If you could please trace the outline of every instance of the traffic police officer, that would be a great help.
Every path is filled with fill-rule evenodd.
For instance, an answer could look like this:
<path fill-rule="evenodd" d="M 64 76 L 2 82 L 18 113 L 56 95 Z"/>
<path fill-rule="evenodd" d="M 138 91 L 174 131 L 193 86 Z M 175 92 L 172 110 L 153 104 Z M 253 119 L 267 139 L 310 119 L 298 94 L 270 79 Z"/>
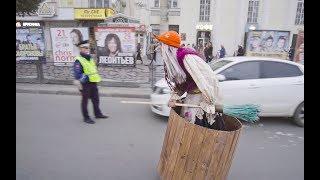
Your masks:
<path fill-rule="evenodd" d="M 81 87 L 80 91 L 82 95 L 82 101 L 81 106 L 82 114 L 84 118 L 84 122 L 91 124 L 92 124 L 96 123 L 89 117 L 87 108 L 88 100 L 90 97 L 91 99 L 93 104 L 94 112 L 96 118 L 108 118 L 108 116 L 103 115 L 99 107 L 99 96 L 98 92 L 97 83 L 101 81 L 101 78 L 98 73 L 97 67 L 94 60 L 93 59 L 90 54 L 89 44 L 87 40 L 79 43 L 78 46 L 80 50 L 80 55 L 75 58 L 74 67 L 74 69 L 75 79 L 81 82 Z"/>

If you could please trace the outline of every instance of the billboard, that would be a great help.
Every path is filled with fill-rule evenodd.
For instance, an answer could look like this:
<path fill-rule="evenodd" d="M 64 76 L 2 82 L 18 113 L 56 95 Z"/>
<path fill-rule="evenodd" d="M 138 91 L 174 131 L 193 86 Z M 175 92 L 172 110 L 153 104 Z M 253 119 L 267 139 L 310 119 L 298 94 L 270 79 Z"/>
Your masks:
<path fill-rule="evenodd" d="M 134 56 L 136 52 L 136 46 L 135 27 L 95 27 L 95 38 L 97 42 L 97 52 L 98 60 L 99 64 L 102 64 L 110 66 L 135 66 Z"/>
<path fill-rule="evenodd" d="M 88 28 L 50 28 L 52 43 L 54 65 L 59 66 L 72 66 L 75 58 L 77 56 L 81 53 L 79 49 L 76 45 L 81 41 L 88 40 L 89 34 Z"/>
<path fill-rule="evenodd" d="M 273 57 L 283 59 L 287 59 L 288 55 L 289 46 L 289 42 L 290 32 L 288 31 L 266 30 L 257 30 L 253 31 L 249 31 L 248 34 L 246 42 L 246 55 L 249 56 L 256 56 Z"/>
<path fill-rule="evenodd" d="M 299 30 L 301 31 L 298 32 L 297 39 L 295 49 L 294 62 L 295 62 L 299 63 L 304 64 L 304 31 Z"/>
<path fill-rule="evenodd" d="M 16 27 L 16 59 L 17 63 L 19 61 L 30 62 L 39 60 L 44 59 L 45 55 L 45 50 L 44 33 L 42 27 Z"/>

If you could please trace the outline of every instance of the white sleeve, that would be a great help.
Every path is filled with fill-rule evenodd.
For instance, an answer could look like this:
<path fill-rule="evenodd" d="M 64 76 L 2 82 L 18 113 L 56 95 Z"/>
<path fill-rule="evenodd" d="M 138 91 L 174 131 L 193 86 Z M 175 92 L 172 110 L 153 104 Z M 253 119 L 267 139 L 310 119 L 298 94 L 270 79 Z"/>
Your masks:
<path fill-rule="evenodd" d="M 200 102 L 199 104 L 203 110 L 204 111 L 210 114 L 214 114 L 215 112 L 215 105 L 218 101 L 220 103 L 221 99 L 219 91 L 218 82 L 213 71 L 209 65 L 202 59 L 199 57 L 195 55 L 186 55 L 184 60 L 184 64 L 186 69 L 189 73 L 202 93 L 204 101 Z"/>

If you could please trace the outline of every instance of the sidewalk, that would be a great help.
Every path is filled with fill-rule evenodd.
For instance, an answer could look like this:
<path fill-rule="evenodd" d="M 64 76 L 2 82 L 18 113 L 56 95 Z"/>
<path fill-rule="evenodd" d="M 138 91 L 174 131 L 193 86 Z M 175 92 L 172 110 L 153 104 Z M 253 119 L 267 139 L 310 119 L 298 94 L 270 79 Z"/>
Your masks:
<path fill-rule="evenodd" d="M 79 91 L 75 85 L 69 85 L 47 84 L 42 84 L 20 83 L 16 83 L 16 92 L 19 93 L 24 93 L 45 94 L 49 94 L 70 95 L 80 95 Z M 99 89 L 99 95 L 102 97 L 114 97 L 135 98 L 140 98 L 149 99 L 152 92 L 151 88 L 136 88 L 114 87 L 110 87 L 100 86 Z"/>

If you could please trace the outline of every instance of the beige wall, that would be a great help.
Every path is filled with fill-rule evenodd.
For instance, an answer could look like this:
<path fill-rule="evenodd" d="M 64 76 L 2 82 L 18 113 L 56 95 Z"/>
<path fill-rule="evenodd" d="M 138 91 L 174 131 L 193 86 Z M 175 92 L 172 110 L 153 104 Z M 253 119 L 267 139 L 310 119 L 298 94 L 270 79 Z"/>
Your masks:
<path fill-rule="evenodd" d="M 228 55 L 232 55 L 237 48 L 237 45 L 244 43 L 244 37 L 246 30 L 248 7 L 248 0 L 211 0 L 211 17 L 210 22 L 199 22 L 200 0 L 178 0 L 178 8 L 180 8 L 180 16 L 170 16 L 167 22 L 163 22 L 162 31 L 168 30 L 168 25 L 179 25 L 179 31 L 182 33 L 186 33 L 186 40 L 182 43 L 189 44 L 196 43 L 196 36 L 197 32 L 196 27 L 197 24 L 209 24 L 213 25 L 213 29 L 211 33 L 214 51 L 215 52 L 220 49 L 220 45 L 223 44 L 227 51 Z M 291 32 L 290 43 L 291 41 L 292 35 L 297 33 L 299 29 L 304 29 L 304 26 L 298 26 L 294 25 L 298 0 L 260 0 L 258 23 L 258 29 L 273 30 L 283 30 Z M 141 20 L 141 22 L 147 25 L 154 24 L 161 24 L 160 15 L 151 16 L 151 11 L 154 4 L 153 0 L 125 0 L 127 4 L 124 13 L 129 16 L 132 16 Z M 57 8 L 58 16 L 49 19 L 53 21 L 59 21 L 72 20 L 73 16 L 72 15 L 73 11 L 68 8 Z M 83 7 L 88 6 L 88 0 L 74 0 L 75 7 Z M 42 18 L 36 17 L 28 17 L 22 18 L 20 17 L 21 20 L 28 20 L 34 18 L 39 21 Z M 146 5 L 141 8 L 135 4 L 140 1 Z M 160 0 L 160 3 L 166 4 L 167 0 Z"/>
<path fill-rule="evenodd" d="M 199 19 L 199 7 L 200 9 L 199 1 L 193 0 L 187 2 L 189 3 L 183 3 L 182 4 L 183 0 L 180 0 L 178 5 L 179 5 L 181 11 L 180 12 L 180 16 L 170 16 L 169 20 L 169 24 L 175 24 L 179 25 L 179 31 L 182 33 L 186 33 L 186 39 L 187 40 L 182 43 L 189 44 L 196 43 L 196 25 Z M 185 22 L 186 23 L 181 23 L 181 22 Z"/>
<path fill-rule="evenodd" d="M 223 44 L 226 50 L 227 54 L 228 55 L 233 54 L 234 49 L 233 51 L 235 45 L 237 44 L 237 40 L 238 36 L 241 36 L 241 32 L 239 32 L 238 22 L 240 18 L 239 18 L 237 12 L 238 14 L 239 9 L 237 6 L 240 1 L 238 0 L 216 0 L 215 6 L 214 22 L 213 20 L 214 26 L 213 32 L 214 42 L 213 40 L 214 52 L 216 52 L 219 48 L 220 50 L 220 45 Z"/>
<path fill-rule="evenodd" d="M 297 0 L 280 0 L 282 1 L 274 0 L 264 0 L 262 5 L 264 6 L 264 12 L 263 12 L 259 27 L 261 29 L 269 29 L 290 31 L 290 42 L 288 43 L 291 43 L 293 34 L 297 34 L 299 29 L 304 29 L 304 26 L 294 25 L 295 21 L 297 6 Z"/>

